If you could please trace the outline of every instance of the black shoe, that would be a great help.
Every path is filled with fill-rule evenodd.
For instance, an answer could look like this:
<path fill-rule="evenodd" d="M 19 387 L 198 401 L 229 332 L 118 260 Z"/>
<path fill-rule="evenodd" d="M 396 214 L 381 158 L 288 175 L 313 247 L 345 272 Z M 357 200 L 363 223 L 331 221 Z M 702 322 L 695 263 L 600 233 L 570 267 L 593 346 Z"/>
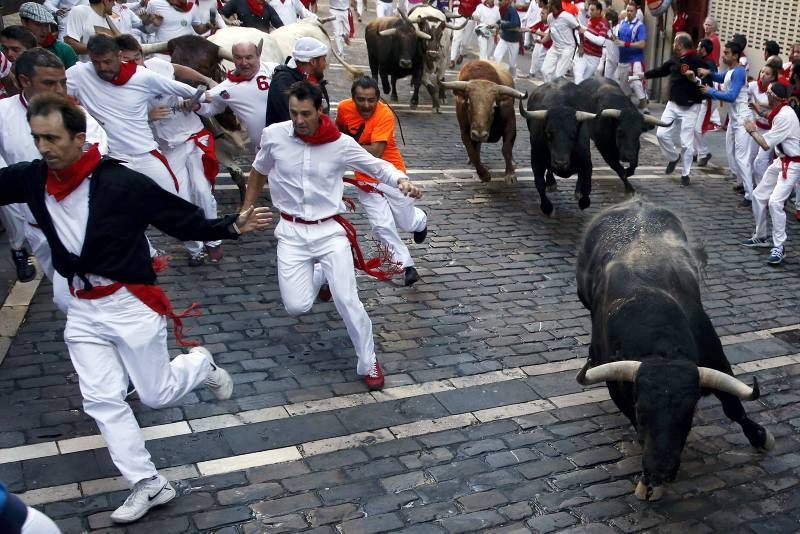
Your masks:
<path fill-rule="evenodd" d="M 711 158 L 711 153 L 706 155 L 698 158 L 697 162 L 697 166 L 699 167 L 703 167 L 707 166 L 708 163 Z"/>
<path fill-rule="evenodd" d="M 745 194 L 745 190 L 743 186 L 744 185 L 738 184 L 733 187 L 733 190 L 741 195 L 743 195 Z"/>
<path fill-rule="evenodd" d="M 30 263 L 29 256 L 27 249 L 23 248 L 15 251 L 13 248 L 11 251 L 12 258 L 17 272 L 17 279 L 21 282 L 28 282 L 34 279 L 36 275 L 36 267 Z"/>
<path fill-rule="evenodd" d="M 407 288 L 411 286 L 418 281 L 420 278 L 416 269 L 412 266 L 405 268 L 404 284 Z"/>
<path fill-rule="evenodd" d="M 690 176 L 688 175 L 684 175 L 686 176 L 681 176 L 681 187 L 688 187 L 690 184 Z"/>
<path fill-rule="evenodd" d="M 752 201 L 748 199 L 744 198 L 738 203 L 738 207 L 743 208 L 751 208 L 752 206 Z"/>
<path fill-rule="evenodd" d="M 676 167 L 680 160 L 680 157 L 675 160 L 668 163 L 665 169 L 665 174 L 668 175 L 673 173 Z"/>
<path fill-rule="evenodd" d="M 205 262 L 205 257 L 202 252 L 196 255 L 190 255 L 188 262 L 188 265 L 192 267 L 202 266 Z"/>
<path fill-rule="evenodd" d="M 427 225 L 426 227 L 419 231 L 414 232 L 413 234 L 413 238 L 415 243 L 420 244 L 424 242 L 426 238 L 427 234 Z"/>

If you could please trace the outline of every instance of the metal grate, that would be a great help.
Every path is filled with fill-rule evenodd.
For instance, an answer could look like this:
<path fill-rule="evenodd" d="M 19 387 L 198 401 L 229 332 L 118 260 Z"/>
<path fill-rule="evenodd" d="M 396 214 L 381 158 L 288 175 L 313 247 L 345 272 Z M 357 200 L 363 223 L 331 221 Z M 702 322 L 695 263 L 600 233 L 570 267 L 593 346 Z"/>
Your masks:
<path fill-rule="evenodd" d="M 719 23 L 719 34 L 723 40 L 729 39 L 736 33 L 743 33 L 748 38 L 748 46 L 758 50 L 762 49 L 764 41 L 773 40 L 780 44 L 783 57 L 785 58 L 792 43 L 800 41 L 800 0 L 713 0 L 710 10 Z"/>

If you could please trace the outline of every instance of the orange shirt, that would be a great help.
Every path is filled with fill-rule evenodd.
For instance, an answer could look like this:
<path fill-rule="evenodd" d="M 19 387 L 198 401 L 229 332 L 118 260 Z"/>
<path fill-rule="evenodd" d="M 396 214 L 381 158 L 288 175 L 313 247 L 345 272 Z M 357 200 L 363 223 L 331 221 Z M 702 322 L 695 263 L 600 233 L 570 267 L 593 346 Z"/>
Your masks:
<path fill-rule="evenodd" d="M 395 123 L 393 113 L 385 103 L 379 101 L 372 116 L 366 120 L 359 114 L 354 101 L 350 98 L 339 102 L 336 121 L 336 125 L 346 133 L 352 135 L 359 144 L 365 145 L 380 142 L 386 142 L 386 147 L 381 158 L 390 163 L 399 170 L 405 172 L 406 168 L 404 161 L 397 146 L 394 134 Z M 357 179 L 374 183 L 378 180 L 356 171 L 355 175 Z M 360 135 L 357 133 L 363 128 Z"/>

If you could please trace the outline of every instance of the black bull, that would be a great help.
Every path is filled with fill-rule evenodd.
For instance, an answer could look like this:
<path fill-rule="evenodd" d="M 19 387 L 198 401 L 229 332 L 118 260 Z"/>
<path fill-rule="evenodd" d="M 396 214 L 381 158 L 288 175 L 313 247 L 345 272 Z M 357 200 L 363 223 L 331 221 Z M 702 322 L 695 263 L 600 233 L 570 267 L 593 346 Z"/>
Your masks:
<path fill-rule="evenodd" d="M 703 253 L 691 248 L 680 220 L 670 211 L 633 200 L 605 210 L 590 223 L 579 249 L 576 267 L 578 297 L 591 314 L 592 330 L 588 362 L 576 379 L 584 385 L 606 381 L 611 397 L 617 406 L 631 421 L 643 446 L 643 476 L 636 488 L 636 497 L 653 501 L 661 497 L 664 483 L 674 480 L 678 471 L 681 453 L 692 425 L 694 411 L 701 394 L 713 393 L 721 401 L 725 415 L 739 424 L 750 443 L 757 448 L 768 451 L 775 443 L 768 430 L 747 417 L 741 401 L 759 398 L 758 384 L 755 380 L 752 388 L 734 378 L 720 341 L 701 303 L 699 278 L 705 259 Z"/>

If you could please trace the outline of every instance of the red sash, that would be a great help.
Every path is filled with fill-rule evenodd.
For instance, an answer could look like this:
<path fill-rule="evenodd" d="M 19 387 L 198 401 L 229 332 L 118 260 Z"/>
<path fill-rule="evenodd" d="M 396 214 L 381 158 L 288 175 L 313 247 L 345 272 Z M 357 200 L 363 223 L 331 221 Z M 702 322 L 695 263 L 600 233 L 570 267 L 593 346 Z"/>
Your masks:
<path fill-rule="evenodd" d="M 779 158 L 781 162 L 782 176 L 783 179 L 787 179 L 787 175 L 788 169 L 790 164 L 794 162 L 796 163 L 800 163 L 800 156 L 782 156 Z"/>
<path fill-rule="evenodd" d="M 189 137 L 203 153 L 201 159 L 205 176 L 211 185 L 213 191 L 216 181 L 216 177 L 219 172 L 219 163 L 215 151 L 215 144 L 213 134 L 207 129 L 203 129 Z"/>
<path fill-rule="evenodd" d="M 179 190 L 179 183 L 177 178 L 170 166 L 165 156 L 158 150 L 154 149 L 149 153 L 158 159 L 164 164 L 173 180 L 175 187 L 177 193 Z"/>

